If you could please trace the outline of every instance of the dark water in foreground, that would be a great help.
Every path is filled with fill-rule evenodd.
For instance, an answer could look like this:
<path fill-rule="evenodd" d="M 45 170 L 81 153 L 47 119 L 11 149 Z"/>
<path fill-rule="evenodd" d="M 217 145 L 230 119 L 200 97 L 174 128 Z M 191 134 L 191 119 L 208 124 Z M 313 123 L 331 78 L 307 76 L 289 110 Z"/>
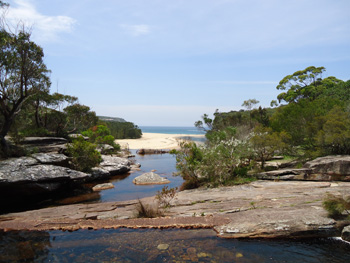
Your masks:
<path fill-rule="evenodd" d="M 217 238 L 214 231 L 205 229 L 199 230 L 179 230 L 175 229 L 163 230 L 140 230 L 119 229 L 115 230 L 81 230 L 74 232 L 51 231 L 47 232 L 12 232 L 0 234 L 0 262 L 260 262 L 299 262 L 312 263 L 317 262 L 332 263 L 337 262 L 341 263 L 350 262 L 350 245 L 343 242 L 332 239 L 278 241 L 262 241 L 223 239 Z M 160 250 L 159 244 L 164 246 L 165 250 Z"/>

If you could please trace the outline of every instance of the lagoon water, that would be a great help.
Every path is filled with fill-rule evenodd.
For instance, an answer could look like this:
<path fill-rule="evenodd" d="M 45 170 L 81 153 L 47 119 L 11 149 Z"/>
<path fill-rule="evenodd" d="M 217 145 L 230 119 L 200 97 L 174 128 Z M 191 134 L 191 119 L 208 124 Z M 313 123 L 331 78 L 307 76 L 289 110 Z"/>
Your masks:
<path fill-rule="evenodd" d="M 185 127 L 165 126 L 140 126 L 139 128 L 141 129 L 143 133 L 154 133 L 173 134 L 184 134 L 188 135 L 199 134 L 204 134 L 204 132 L 200 130 L 193 126 L 194 127 Z"/>
<path fill-rule="evenodd" d="M 175 229 L 160 230 L 156 229 L 141 229 L 137 230 L 125 229 L 111 229 L 109 230 L 81 230 L 73 232 L 52 231 L 32 232 L 25 231 L 0 233 L 0 262 L 221 262 L 240 262 L 255 263 L 274 262 L 278 263 L 283 262 L 293 263 L 297 262 L 308 263 L 322 262 L 327 263 L 341 263 L 350 262 L 350 244 L 334 239 L 276 240 L 238 240 L 217 238 L 214 230 L 204 229 L 183 230 Z"/>

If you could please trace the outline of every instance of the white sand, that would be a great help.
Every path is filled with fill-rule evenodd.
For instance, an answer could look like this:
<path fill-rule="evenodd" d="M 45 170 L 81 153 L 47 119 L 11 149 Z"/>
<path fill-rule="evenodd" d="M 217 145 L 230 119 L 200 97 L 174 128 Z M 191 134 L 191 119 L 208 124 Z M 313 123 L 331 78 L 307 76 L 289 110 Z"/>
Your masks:
<path fill-rule="evenodd" d="M 137 149 L 175 149 L 179 148 L 179 142 L 181 137 L 189 137 L 187 136 L 193 137 L 204 138 L 204 135 L 196 135 L 176 134 L 172 134 L 150 133 L 143 133 L 142 138 L 138 139 L 120 139 L 116 140 L 116 143 L 120 144 L 122 148 Z"/>

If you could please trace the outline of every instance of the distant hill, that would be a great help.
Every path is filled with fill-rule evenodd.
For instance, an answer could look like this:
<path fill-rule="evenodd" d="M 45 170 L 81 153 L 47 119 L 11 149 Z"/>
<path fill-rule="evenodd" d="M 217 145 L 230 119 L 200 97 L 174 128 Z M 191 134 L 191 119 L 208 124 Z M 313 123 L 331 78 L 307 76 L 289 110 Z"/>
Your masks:
<path fill-rule="evenodd" d="M 115 137 L 115 139 L 134 139 L 139 138 L 142 136 L 142 132 L 140 128 L 138 126 L 131 122 L 127 122 L 127 121 L 121 118 L 113 117 L 102 116 L 98 116 L 99 120 L 104 122 L 107 126 L 109 129 L 111 133 L 111 135 Z"/>
<path fill-rule="evenodd" d="M 128 122 L 122 118 L 112 117 L 102 116 L 98 116 L 99 119 L 103 121 L 107 121 L 118 122 Z"/>

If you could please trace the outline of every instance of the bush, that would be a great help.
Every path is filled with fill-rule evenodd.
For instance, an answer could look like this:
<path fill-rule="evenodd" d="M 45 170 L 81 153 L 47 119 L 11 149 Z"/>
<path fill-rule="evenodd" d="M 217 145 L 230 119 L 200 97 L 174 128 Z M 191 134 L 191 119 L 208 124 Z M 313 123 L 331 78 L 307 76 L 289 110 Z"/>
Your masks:
<path fill-rule="evenodd" d="M 178 188 L 168 188 L 168 186 L 164 186 L 161 191 L 158 191 L 156 197 L 154 197 L 158 200 L 160 208 L 166 209 L 171 207 L 171 201 L 175 198 L 176 194 Z"/>
<path fill-rule="evenodd" d="M 154 206 L 147 204 L 142 203 L 141 200 L 138 200 L 138 204 L 136 206 L 137 211 L 137 215 L 135 215 L 139 218 L 153 218 L 158 217 L 163 215 L 161 211 L 158 208 L 158 206 Z"/>
<path fill-rule="evenodd" d="M 98 165 L 102 160 L 101 155 L 96 149 L 96 145 L 93 144 L 86 141 L 81 136 L 76 139 L 70 144 L 68 144 L 67 149 L 68 155 L 72 158 L 71 162 L 74 169 L 84 172 L 89 172 L 94 167 Z"/>
<path fill-rule="evenodd" d="M 198 146 L 193 142 L 181 142 L 180 145 L 181 149 L 176 152 L 177 168 L 180 174 L 185 181 L 181 188 L 182 189 L 189 189 L 198 187 L 204 185 L 212 187 L 216 187 L 222 185 L 229 185 L 236 184 L 236 180 L 240 177 L 239 181 L 242 182 L 241 178 L 247 175 L 248 168 L 250 167 L 251 152 L 249 142 L 247 139 L 237 139 L 239 135 L 234 127 L 228 127 L 224 130 L 220 131 L 211 131 L 207 136 L 208 142 L 206 147 Z"/>
<path fill-rule="evenodd" d="M 89 137 L 89 141 L 92 143 L 99 144 L 106 144 L 110 145 L 114 147 L 114 150 L 119 151 L 120 149 L 120 145 L 115 143 L 114 140 L 115 140 L 114 136 L 111 135 L 110 132 L 109 128 L 104 125 L 99 125 L 95 126 L 86 131 L 82 132 L 83 135 Z"/>
<path fill-rule="evenodd" d="M 348 215 L 350 214 L 348 210 L 350 210 L 350 198 L 349 196 L 345 198 L 343 197 L 336 196 L 328 193 L 323 202 L 323 206 L 328 213 L 329 216 L 333 218 L 338 218 L 342 216 L 345 211 Z"/>

